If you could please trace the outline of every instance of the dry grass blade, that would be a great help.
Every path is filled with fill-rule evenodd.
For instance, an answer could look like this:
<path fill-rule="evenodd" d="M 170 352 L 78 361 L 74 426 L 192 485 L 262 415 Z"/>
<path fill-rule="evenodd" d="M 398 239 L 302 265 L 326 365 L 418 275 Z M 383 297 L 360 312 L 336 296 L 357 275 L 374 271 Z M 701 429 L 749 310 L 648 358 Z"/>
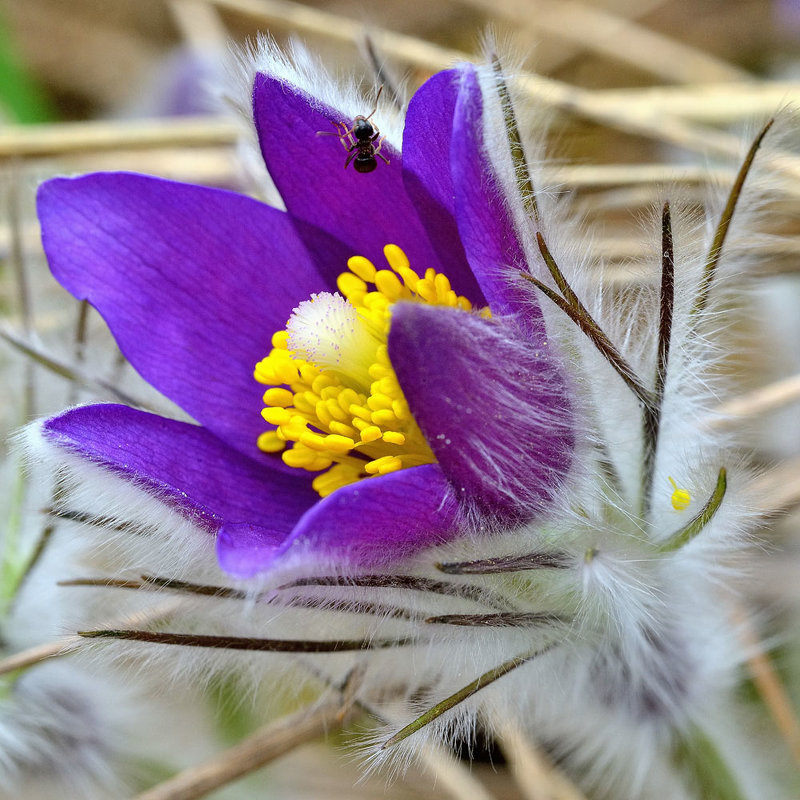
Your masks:
<path fill-rule="evenodd" d="M 161 120 L 79 122 L 22 126 L 7 125 L 0 132 L 0 159 L 17 158 L 36 158 L 124 149 L 150 149 L 174 146 L 188 147 L 233 144 L 237 136 L 237 128 L 232 120 L 222 117 L 186 117 Z"/>
<path fill-rule="evenodd" d="M 547 185 L 563 185 L 578 189 L 629 185 L 656 186 L 660 184 L 704 184 L 712 182 L 721 183 L 729 182 L 735 172 L 731 169 L 709 169 L 701 167 L 676 166 L 668 164 L 611 164 L 607 165 L 565 165 L 543 169 L 544 180 Z"/>
<path fill-rule="evenodd" d="M 85 640 L 77 635 L 68 635 L 52 641 L 35 646 L 10 656 L 0 661 L 0 675 L 6 674 L 29 667 L 48 659 L 67 655 L 85 645 Z M 158 605 L 146 610 L 133 613 L 122 619 L 116 619 L 108 623 L 114 625 L 147 625 L 167 618 L 181 606 L 180 601 L 173 600 Z"/>
<path fill-rule="evenodd" d="M 23 339 L 8 329 L 0 326 L 0 338 L 24 355 L 29 358 L 31 362 L 67 380 L 98 392 L 102 396 L 110 397 L 119 402 L 139 408 L 146 408 L 147 404 L 137 400 L 118 389 L 112 384 L 99 378 L 95 378 L 86 374 L 80 369 L 47 353 L 32 343 Z"/>
<path fill-rule="evenodd" d="M 645 106 L 654 114 L 661 114 L 691 121 L 712 124 L 720 124 L 772 115 L 776 109 L 800 101 L 800 83 L 788 81 L 733 83 L 696 83 L 686 86 L 655 86 L 631 89 L 602 89 L 593 91 L 594 99 L 610 108 L 621 108 Z"/>
<path fill-rule="evenodd" d="M 232 747 L 201 764 L 190 768 L 156 787 L 138 795 L 134 800 L 196 800 L 263 767 L 272 761 L 299 746 L 325 735 L 329 731 L 341 727 L 349 709 L 351 701 L 346 692 L 341 695 L 332 697 L 320 703 L 310 711 L 305 709 L 281 719 L 260 729 Z"/>
<path fill-rule="evenodd" d="M 643 71 L 668 81 L 694 84 L 700 81 L 746 81 L 752 78 L 749 73 L 703 51 L 652 31 L 635 22 L 603 9 L 572 0 L 537 0 L 535 14 L 531 14 L 530 6 L 513 0 L 461 0 L 521 26 L 534 39 L 545 35 L 581 46 L 583 50 L 600 54 L 614 61 L 627 63 Z"/>
<path fill-rule="evenodd" d="M 33 666 L 48 659 L 66 655 L 78 649 L 83 642 L 79 636 L 67 636 L 56 640 L 29 648 L 14 654 L 0 661 L 0 676 Z"/>
<path fill-rule="evenodd" d="M 783 408 L 794 403 L 800 402 L 800 374 L 772 383 L 736 398 L 720 406 L 717 410 L 718 415 L 708 421 L 706 426 L 710 429 L 727 429 L 737 426 L 741 418 L 754 417 Z"/>
<path fill-rule="evenodd" d="M 549 78 L 529 74 L 519 76 L 518 86 L 527 96 L 547 107 L 554 107 L 623 132 L 671 144 L 691 151 L 737 158 L 741 150 L 738 137 L 710 128 L 694 125 L 655 111 L 645 103 L 611 104 L 599 94 Z M 324 11 L 281 0 L 208 0 L 218 7 L 238 12 L 272 25 L 284 26 L 290 30 L 322 36 L 327 39 L 355 45 L 363 38 L 364 27 L 361 23 Z M 430 71 L 446 68 L 459 61 L 470 60 L 470 54 L 432 44 L 418 38 L 370 27 L 370 36 L 380 51 L 390 58 Z M 800 176 L 800 164 L 797 159 L 786 158 L 778 167 L 795 177 Z"/>
<path fill-rule="evenodd" d="M 508 762 L 515 782 L 526 800 L 587 800 L 582 792 L 554 765 L 550 761 L 545 754 L 524 736 L 515 722 L 505 718 L 492 719 L 492 727 L 496 731 L 499 745 Z"/>
<path fill-rule="evenodd" d="M 227 46 L 228 34 L 216 10 L 204 0 L 169 0 L 168 7 L 184 41 L 202 57 L 208 57 L 210 51 L 215 51 L 222 57 Z"/>
<path fill-rule="evenodd" d="M 470 771 L 469 766 L 458 760 L 449 752 L 439 747 L 432 745 L 421 751 L 419 757 L 421 763 L 435 779 L 437 784 L 437 791 L 432 797 L 440 798 L 444 792 L 456 800 L 496 800 L 494 795 L 489 792 L 486 788 Z"/>
<path fill-rule="evenodd" d="M 800 504 L 800 457 L 797 457 L 771 469 L 755 480 L 751 488 L 751 495 L 756 500 L 758 510 L 766 514 L 772 514 L 790 509 Z"/>
<path fill-rule="evenodd" d="M 732 615 L 737 626 L 743 644 L 751 654 L 747 661 L 747 666 L 756 687 L 789 749 L 796 764 L 800 767 L 800 723 L 790 698 L 783 684 L 756 633 L 744 609 L 735 604 L 732 608 Z"/>

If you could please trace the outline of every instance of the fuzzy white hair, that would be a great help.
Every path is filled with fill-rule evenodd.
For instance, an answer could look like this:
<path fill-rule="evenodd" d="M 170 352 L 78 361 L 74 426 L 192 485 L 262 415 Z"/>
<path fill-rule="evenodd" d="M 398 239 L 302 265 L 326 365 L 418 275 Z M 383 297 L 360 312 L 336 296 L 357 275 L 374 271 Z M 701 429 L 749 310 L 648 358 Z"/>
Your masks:
<path fill-rule="evenodd" d="M 92 638 L 84 646 L 91 657 L 201 685 L 216 674 L 236 674 L 261 703 L 278 681 L 298 692 L 307 684 L 338 686 L 355 665 L 367 665 L 357 698 L 383 721 L 373 738 L 372 764 L 400 767 L 429 743 L 470 740 L 478 723 L 491 731 L 499 720 L 513 720 L 560 759 L 594 798 L 696 798 L 691 782 L 671 761 L 674 742 L 695 728 L 715 744 L 747 799 L 781 796 L 759 764 L 760 751 L 737 726 L 742 712 L 732 691 L 748 653 L 737 626 L 738 589 L 747 572 L 747 550 L 758 523 L 749 489 L 753 477 L 730 441 L 703 424 L 731 387 L 720 365 L 728 352 L 730 317 L 746 306 L 753 249 L 749 242 L 766 175 L 756 165 L 749 176 L 703 305 L 697 306 L 721 203 L 710 201 L 708 216 L 699 218 L 669 192 L 675 271 L 674 307 L 657 445 L 648 474 L 643 475 L 645 437 L 640 400 L 579 327 L 537 290 L 551 341 L 571 365 L 582 429 L 574 474 L 544 519 L 511 530 L 473 535 L 422 552 L 393 572 L 374 575 L 302 553 L 262 579 L 234 583 L 217 568 L 212 537 L 169 508 L 163 499 L 51 444 L 34 424 L 26 435 L 31 459 L 59 473 L 58 534 L 74 548 L 67 561 L 42 563 L 42 570 L 63 578 L 98 579 L 59 588 L 66 629 L 120 629 L 134 612 L 140 615 L 137 629 L 273 640 L 362 641 L 363 648 L 333 653 L 232 652 L 224 649 Z M 601 269 L 587 263 L 584 237 L 542 180 L 537 161 L 528 164 L 538 204 L 536 215 L 520 192 L 520 161 L 508 156 L 507 89 L 500 87 L 496 67 L 481 70 L 486 148 L 528 253 L 532 277 L 553 290 L 559 289 L 546 265 L 537 233 L 589 314 L 649 390 L 656 370 L 660 299 L 651 286 L 634 287 L 622 299 L 600 279 Z M 241 58 L 238 104 L 248 113 L 254 73 L 265 70 L 348 116 L 363 113 L 368 100 L 351 86 L 342 89 L 302 48 L 285 57 L 267 40 Z M 381 106 L 382 130 L 399 149 L 402 121 Z M 663 205 L 646 228 L 661 249 Z M 448 705 L 441 703 L 483 675 L 483 687 Z M 670 478 L 690 495 L 687 508 L 673 506 Z M 439 709 L 427 725 L 413 722 L 429 709 Z"/>

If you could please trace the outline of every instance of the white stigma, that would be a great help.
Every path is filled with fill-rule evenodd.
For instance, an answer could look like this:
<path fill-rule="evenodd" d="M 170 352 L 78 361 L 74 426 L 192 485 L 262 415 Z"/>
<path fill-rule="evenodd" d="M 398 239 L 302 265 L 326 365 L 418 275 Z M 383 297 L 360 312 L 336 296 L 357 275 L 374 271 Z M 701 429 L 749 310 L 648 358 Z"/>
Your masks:
<path fill-rule="evenodd" d="M 377 342 L 359 316 L 355 307 L 338 293 L 323 292 L 311 295 L 311 299 L 300 303 L 293 311 L 286 327 L 289 349 L 302 358 L 320 368 L 334 370 L 362 385 L 370 385 L 369 368 L 375 361 Z"/>

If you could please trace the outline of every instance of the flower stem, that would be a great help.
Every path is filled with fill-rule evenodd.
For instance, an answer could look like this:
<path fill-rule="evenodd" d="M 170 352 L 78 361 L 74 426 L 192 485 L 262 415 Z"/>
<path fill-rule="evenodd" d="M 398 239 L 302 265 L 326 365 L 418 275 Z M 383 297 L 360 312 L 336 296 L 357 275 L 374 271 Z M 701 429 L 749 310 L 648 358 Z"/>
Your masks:
<path fill-rule="evenodd" d="M 497 55 L 492 54 L 492 67 L 494 72 L 507 135 L 511 159 L 515 171 L 519 193 L 526 209 L 530 212 L 536 222 L 540 220 L 537 199 L 520 134 L 509 90 L 502 70 L 502 66 Z"/>
<path fill-rule="evenodd" d="M 325 653 L 390 648 L 418 644 L 418 640 L 411 638 L 383 640 L 293 640 L 192 634 L 126 629 L 106 629 L 104 630 L 79 631 L 78 635 L 84 638 L 106 638 L 118 640 L 129 640 L 155 644 L 178 645 L 178 646 L 265 652 L 306 653 Z"/>
<path fill-rule="evenodd" d="M 533 276 L 521 271 L 522 277 L 532 283 L 568 316 L 591 341 L 645 407 L 652 405 L 653 401 L 651 393 L 645 388 L 632 368 L 602 330 L 579 302 L 576 306 Z M 542 253 L 549 267 L 552 258 L 541 235 L 537 234 Z M 559 270 L 560 279 L 564 281 L 563 276 Z M 569 294 L 574 297 L 574 293 L 570 289 Z"/>
<path fill-rule="evenodd" d="M 493 557 L 492 558 L 460 562 L 439 562 L 435 564 L 436 569 L 447 574 L 492 574 L 542 569 L 565 569 L 571 567 L 571 559 L 565 552 L 536 552 L 518 556 L 514 555 Z"/>
<path fill-rule="evenodd" d="M 775 122 L 773 117 L 763 127 L 753 142 L 730 190 L 726 204 L 717 226 L 709 253 L 698 293 L 691 314 L 695 315 L 703 311 L 707 304 L 711 284 L 714 278 L 726 237 L 730 227 L 737 204 L 740 198 L 744 183 L 750 171 L 757 152 L 761 145 L 764 138 Z"/>
<path fill-rule="evenodd" d="M 647 518 L 651 507 L 655 460 L 657 451 L 664 391 L 668 364 L 674 305 L 674 246 L 673 241 L 670 205 L 667 201 L 662 208 L 662 263 L 659 308 L 659 325 L 657 359 L 654 381 L 653 404 L 644 408 L 644 457 L 642 505 L 642 517 Z"/>
<path fill-rule="evenodd" d="M 382 744 L 380 749 L 384 750 L 407 738 L 482 689 L 527 662 L 551 649 L 556 645 L 552 644 L 542 649 L 526 653 L 515 657 L 486 672 L 453 694 L 433 706 L 388 739 Z"/>
<path fill-rule="evenodd" d="M 680 767 L 688 773 L 693 784 L 697 797 L 710 798 L 717 800 L 746 800 L 746 796 L 742 791 L 737 780 L 715 744 L 706 732 L 694 725 L 675 745 L 675 760 Z"/>

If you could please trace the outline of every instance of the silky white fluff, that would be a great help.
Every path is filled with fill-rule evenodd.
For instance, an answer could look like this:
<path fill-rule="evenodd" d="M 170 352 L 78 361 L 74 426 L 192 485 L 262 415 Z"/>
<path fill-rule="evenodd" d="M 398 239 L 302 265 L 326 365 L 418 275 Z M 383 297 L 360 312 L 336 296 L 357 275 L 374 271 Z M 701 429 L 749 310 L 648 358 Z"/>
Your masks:
<path fill-rule="evenodd" d="M 256 40 L 242 49 L 234 50 L 227 66 L 228 80 L 220 101 L 234 108 L 243 124 L 240 140 L 240 154 L 246 170 L 243 175 L 245 185 L 254 185 L 255 191 L 272 205 L 283 208 L 282 200 L 265 170 L 252 121 L 252 93 L 254 77 L 258 73 L 269 74 L 301 90 L 315 107 L 335 109 L 343 118 L 353 120 L 356 116 L 369 114 L 373 109 L 380 122 L 381 137 L 399 152 L 402 148 L 403 116 L 404 99 L 391 100 L 387 91 L 379 92 L 380 86 L 366 87 L 358 84 L 350 74 L 333 76 L 320 59 L 309 51 L 299 40 L 291 39 L 285 53 L 268 34 L 259 34 Z M 281 125 L 282 121 L 276 118 L 275 125 Z"/>
<path fill-rule="evenodd" d="M 748 799 L 782 796 L 758 761 L 762 754 L 739 724 L 744 714 L 732 693 L 748 653 L 737 626 L 751 543 L 758 525 L 749 469 L 730 438 L 708 428 L 707 418 L 736 385 L 723 368 L 734 343 L 731 320 L 747 310 L 750 272 L 755 256 L 750 239 L 768 174 L 756 166 L 748 179 L 704 310 L 692 322 L 690 314 L 721 202 L 713 197 L 702 217 L 664 189 L 672 207 L 676 273 L 675 312 L 649 523 L 641 519 L 642 428 L 637 400 L 588 339 L 561 311 L 531 287 L 531 299 L 542 306 L 551 342 L 569 365 L 579 426 L 577 462 L 565 489 L 542 518 L 513 530 L 475 533 L 422 553 L 397 568 L 395 586 L 357 586 L 359 574 L 303 551 L 264 578 L 236 584 L 217 569 L 212 536 L 168 508 L 160 498 L 54 445 L 33 425 L 26 435 L 32 460 L 59 472 L 62 484 L 58 513 L 84 520 L 60 522 L 58 534 L 78 544 L 67 564 L 43 563 L 48 576 L 141 579 L 142 575 L 238 589 L 241 597 L 211 597 L 144 584 L 141 591 L 100 587 L 61 587 L 66 629 L 155 626 L 172 631 L 271 638 L 413 640 L 411 644 L 352 653 L 298 656 L 92 640 L 84 645 L 96 670 L 109 660 L 199 686 L 216 674 L 237 675 L 259 703 L 307 685 L 339 685 L 355 664 L 367 666 L 358 697 L 380 720 L 373 737 L 372 764 L 399 768 L 432 741 L 454 743 L 472 737 L 477 722 L 492 731 L 496 720 L 512 720 L 556 756 L 593 798 L 693 798 L 693 789 L 670 759 L 675 734 L 697 726 L 716 744 Z M 532 275 L 553 286 L 534 239 L 539 231 L 579 297 L 648 387 L 653 381 L 659 293 L 649 284 L 634 286 L 622 296 L 602 283 L 602 265 L 589 264 L 586 238 L 532 160 L 540 217 L 535 221 L 519 194 L 494 72 L 481 71 L 486 145 L 528 255 Z M 299 47 L 286 57 L 264 39 L 242 58 L 239 104 L 247 109 L 254 72 L 269 71 L 346 116 L 364 113 L 369 101 L 350 87 L 342 89 Z M 513 657 L 543 651 L 393 747 L 379 749 L 389 735 L 471 681 Z M 557 553 L 565 566 L 501 574 L 445 575 L 436 564 L 532 554 Z M 721 466 L 727 468 L 728 487 L 720 507 L 697 537 L 672 553 L 658 550 L 701 509 L 713 492 Z M 525 625 L 454 625 L 431 617 L 513 612 L 551 615 Z M 381 131 L 399 148 L 401 123 L 384 104 L 379 105 Z M 652 241 L 654 271 L 660 256 L 659 208 L 642 233 Z M 691 494 L 690 508 L 677 512 L 672 506 L 670 477 Z M 619 481 L 602 476 L 599 453 L 605 452 Z M 338 579 L 341 585 L 312 585 L 321 576 Z M 420 580 L 436 581 L 440 588 L 423 590 Z"/>

